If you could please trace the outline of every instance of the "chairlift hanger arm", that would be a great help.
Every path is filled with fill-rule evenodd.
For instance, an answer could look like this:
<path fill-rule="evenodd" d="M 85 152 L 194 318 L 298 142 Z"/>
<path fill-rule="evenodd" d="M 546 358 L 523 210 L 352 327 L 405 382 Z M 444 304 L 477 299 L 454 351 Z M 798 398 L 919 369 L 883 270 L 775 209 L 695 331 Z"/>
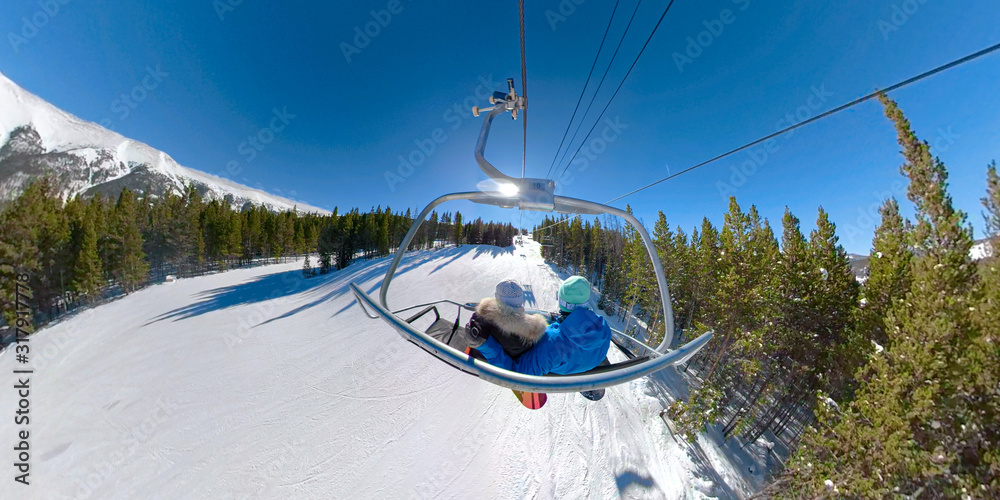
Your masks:
<path fill-rule="evenodd" d="M 488 177 L 497 181 L 507 181 L 511 183 L 516 183 L 520 180 L 504 174 L 487 160 L 484 155 L 486 146 L 493 119 L 508 110 L 500 106 L 494 106 L 485 118 L 475 150 L 475 159 L 480 168 Z M 474 109 L 474 114 L 478 114 Z"/>
<path fill-rule="evenodd" d="M 490 97 L 490 102 L 494 106 L 487 108 L 480 108 L 476 105 L 472 109 L 473 115 L 477 117 L 484 111 L 490 111 L 484 120 L 475 150 L 475 159 L 483 173 L 496 182 L 510 184 L 517 187 L 522 191 L 524 186 L 522 186 L 524 179 L 520 179 L 504 174 L 485 158 L 485 148 L 494 118 L 503 113 L 510 112 L 513 119 L 517 119 L 518 113 L 526 110 L 526 97 L 518 96 L 514 88 L 513 79 L 507 78 L 508 93 L 496 92 Z M 554 182 L 551 186 L 554 190 Z"/>

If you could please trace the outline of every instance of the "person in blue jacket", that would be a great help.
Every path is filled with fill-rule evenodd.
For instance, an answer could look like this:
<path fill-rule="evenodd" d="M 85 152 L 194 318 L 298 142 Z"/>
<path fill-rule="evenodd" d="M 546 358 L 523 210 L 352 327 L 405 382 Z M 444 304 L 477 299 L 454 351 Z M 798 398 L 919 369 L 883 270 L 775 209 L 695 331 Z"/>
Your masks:
<path fill-rule="evenodd" d="M 558 291 L 559 307 L 563 318 L 550 324 L 539 340 L 528 350 L 516 358 L 510 357 L 492 336 L 474 337 L 470 335 L 469 342 L 489 363 L 508 370 L 531 375 L 542 375 L 551 373 L 564 375 L 585 372 L 605 363 L 611 340 L 611 330 L 605 320 L 588 308 L 591 290 L 589 282 L 581 276 L 572 276 L 562 283 Z"/>

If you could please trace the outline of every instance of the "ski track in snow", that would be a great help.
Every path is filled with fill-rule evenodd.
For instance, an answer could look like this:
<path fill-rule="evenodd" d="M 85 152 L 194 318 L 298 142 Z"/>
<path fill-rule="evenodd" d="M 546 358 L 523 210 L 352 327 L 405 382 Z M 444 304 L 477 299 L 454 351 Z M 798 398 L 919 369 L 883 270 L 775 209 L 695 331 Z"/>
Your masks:
<path fill-rule="evenodd" d="M 388 258 L 356 263 L 338 273 L 302 280 L 301 262 L 232 271 L 156 285 L 105 305 L 70 316 L 36 334 L 31 341 L 34 374 L 31 379 L 31 487 L 20 486 L 9 477 L 0 482 L 0 498 L 568 498 L 699 498 L 718 493 L 699 471 L 707 465 L 693 462 L 686 444 L 676 444 L 658 415 L 664 404 L 648 378 L 609 388 L 602 402 L 590 402 L 578 394 L 551 394 L 543 410 L 528 411 L 506 390 L 457 371 L 405 341 L 381 321 L 368 319 L 355 303 L 347 284 L 356 279 L 364 290 L 378 291 Z M 492 294 L 496 282 L 511 277 L 531 287 L 529 307 L 554 311 L 559 277 L 541 258 L 538 244 L 527 239 L 525 247 L 505 248 L 468 246 L 408 254 L 390 288 L 389 304 L 396 308 L 445 298 L 471 302 Z M 16 392 L 8 389 L 0 391 L 0 441 L 10 460 Z M 17 368 L 12 354 L 0 354 L 0 374 Z M 614 362 L 625 357 L 613 347 L 610 355 Z M 442 317 L 454 316 L 454 308 L 443 307 Z"/>

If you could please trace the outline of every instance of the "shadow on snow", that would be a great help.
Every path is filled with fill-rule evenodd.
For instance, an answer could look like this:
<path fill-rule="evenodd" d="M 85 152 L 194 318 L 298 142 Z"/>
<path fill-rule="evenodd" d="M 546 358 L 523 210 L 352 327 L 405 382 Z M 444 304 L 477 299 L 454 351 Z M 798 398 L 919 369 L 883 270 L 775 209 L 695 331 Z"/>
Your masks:
<path fill-rule="evenodd" d="M 620 496 L 624 496 L 625 491 L 631 486 L 634 485 L 644 490 L 650 490 L 657 489 L 655 481 L 650 474 L 642 475 L 635 471 L 629 470 L 616 476 L 616 483 Z"/>
<path fill-rule="evenodd" d="M 369 261 L 353 263 L 346 268 L 326 275 L 308 279 L 303 278 L 300 270 L 282 272 L 258 277 L 239 284 L 202 291 L 195 296 L 199 301 L 162 314 L 148 321 L 146 325 L 165 320 L 177 321 L 236 306 L 248 305 L 304 293 L 313 293 L 322 288 L 327 290 L 314 300 L 261 323 L 254 327 L 286 318 L 326 302 L 335 300 L 350 292 L 349 283 L 364 283 L 385 275 L 392 256 Z M 446 260 L 430 272 L 435 272 L 474 250 L 477 256 L 488 253 L 495 257 L 512 250 L 482 245 L 446 249 L 442 250 L 414 252 L 405 256 L 396 272 L 398 276 L 430 262 Z M 370 294 L 381 288 L 382 279 L 378 281 L 366 291 Z M 334 317 L 347 310 L 357 302 L 353 300 L 336 313 Z"/>

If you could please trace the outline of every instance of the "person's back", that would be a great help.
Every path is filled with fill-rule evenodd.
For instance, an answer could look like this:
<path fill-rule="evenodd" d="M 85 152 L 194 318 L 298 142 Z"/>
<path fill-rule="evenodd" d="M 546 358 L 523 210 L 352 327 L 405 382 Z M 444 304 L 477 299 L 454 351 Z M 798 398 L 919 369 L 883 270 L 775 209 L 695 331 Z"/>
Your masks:
<path fill-rule="evenodd" d="M 505 280 L 497 285 L 494 297 L 483 298 L 477 306 L 475 313 L 466 327 L 467 334 L 471 334 L 469 345 L 475 348 L 481 344 L 476 339 L 488 337 L 494 339 L 508 356 L 515 359 L 528 350 L 544 335 L 548 322 L 539 314 L 526 314 L 523 305 L 523 289 L 513 280 Z"/>
<path fill-rule="evenodd" d="M 488 338 L 476 349 L 492 364 L 509 370 L 531 375 L 543 375 L 548 373 L 565 374 L 585 372 L 598 366 L 606 359 L 611 339 L 611 331 L 605 320 L 586 307 L 590 297 L 590 286 L 586 279 L 575 275 L 564 282 L 559 291 L 560 310 L 568 315 L 561 322 L 557 321 L 549 325 L 541 339 L 530 349 L 515 360 L 506 353 L 499 342 L 492 338 Z"/>
<path fill-rule="evenodd" d="M 565 375 L 584 372 L 594 368 L 602 363 L 606 357 L 610 346 L 611 331 L 604 319 L 585 307 L 578 307 L 561 322 L 555 322 L 547 328 L 545 334 L 534 347 L 522 355 L 512 366 L 513 370 L 522 373 L 537 375 L 552 373 Z"/>

